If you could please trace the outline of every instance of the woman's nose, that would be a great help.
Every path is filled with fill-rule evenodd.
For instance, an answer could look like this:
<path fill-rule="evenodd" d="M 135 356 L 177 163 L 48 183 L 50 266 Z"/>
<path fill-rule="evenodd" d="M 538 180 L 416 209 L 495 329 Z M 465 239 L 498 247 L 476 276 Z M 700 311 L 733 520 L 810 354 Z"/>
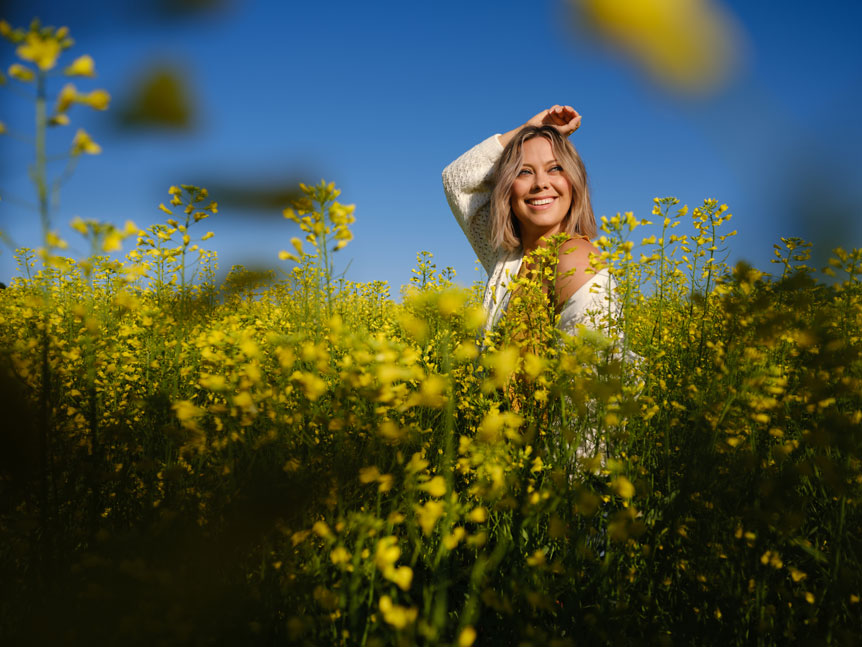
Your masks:
<path fill-rule="evenodd" d="M 542 171 L 538 171 L 533 176 L 533 190 L 538 190 L 544 188 L 548 186 L 548 178 L 547 174 Z"/>

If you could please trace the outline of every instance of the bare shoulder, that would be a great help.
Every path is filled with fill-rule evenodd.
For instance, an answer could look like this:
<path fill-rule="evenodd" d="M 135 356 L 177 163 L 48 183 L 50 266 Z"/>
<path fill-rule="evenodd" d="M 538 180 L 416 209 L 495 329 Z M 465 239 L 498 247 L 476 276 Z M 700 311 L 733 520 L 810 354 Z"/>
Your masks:
<path fill-rule="evenodd" d="M 594 244 L 585 238 L 579 237 L 573 237 L 563 243 L 560 248 L 557 269 L 556 289 L 557 293 L 557 303 L 562 304 L 567 300 L 582 286 L 593 277 L 593 273 L 587 271 L 591 266 L 590 258 L 591 254 L 598 255 L 599 251 Z"/>
<path fill-rule="evenodd" d="M 590 267 L 590 254 L 598 255 L 599 251 L 597 247 L 586 238 L 578 237 L 572 237 L 561 245 L 559 253 L 558 268 L 558 273 L 563 273 L 571 270 L 582 271 Z"/>

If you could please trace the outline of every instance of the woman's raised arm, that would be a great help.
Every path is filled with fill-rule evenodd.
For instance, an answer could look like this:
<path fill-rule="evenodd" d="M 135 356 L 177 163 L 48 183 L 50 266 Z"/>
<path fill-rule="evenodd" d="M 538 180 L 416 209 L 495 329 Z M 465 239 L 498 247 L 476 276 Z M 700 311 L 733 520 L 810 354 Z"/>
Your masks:
<path fill-rule="evenodd" d="M 488 138 L 464 153 L 446 167 L 442 174 L 443 186 L 451 211 L 486 271 L 490 275 L 495 265 L 498 254 L 491 242 L 490 229 L 490 198 L 493 187 L 493 169 L 503 150 L 496 135 Z"/>

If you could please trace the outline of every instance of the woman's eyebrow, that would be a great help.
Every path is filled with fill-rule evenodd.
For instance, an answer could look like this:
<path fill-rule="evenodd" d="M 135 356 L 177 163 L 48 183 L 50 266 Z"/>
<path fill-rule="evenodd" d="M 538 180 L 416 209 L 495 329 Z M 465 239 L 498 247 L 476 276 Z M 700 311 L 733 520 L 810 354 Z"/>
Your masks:
<path fill-rule="evenodd" d="M 558 160 L 554 159 L 543 163 L 545 164 L 543 165 L 559 164 Z M 530 167 L 534 166 L 531 163 L 522 161 L 520 166 L 523 167 Z"/>

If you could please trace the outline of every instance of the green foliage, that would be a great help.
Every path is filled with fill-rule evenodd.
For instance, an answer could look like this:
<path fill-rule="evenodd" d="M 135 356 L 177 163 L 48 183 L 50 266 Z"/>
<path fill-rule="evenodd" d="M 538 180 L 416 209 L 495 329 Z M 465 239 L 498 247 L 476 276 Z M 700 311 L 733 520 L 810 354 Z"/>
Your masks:
<path fill-rule="evenodd" d="M 783 272 L 775 278 L 742 264 L 731 270 L 717 256 L 718 229 L 730 215 L 711 200 L 692 212 L 696 237 L 670 234 L 688 211 L 668 215 L 674 201 L 657 201 L 663 237 L 646 237 L 637 261 L 629 237 L 643 222 L 628 214 L 603 220 L 596 261 L 611 268 L 623 310 L 570 338 L 549 325 L 536 344 L 537 325 L 485 335 L 475 292 L 460 290 L 422 253 L 402 303 L 392 302 L 386 283 L 357 284 L 331 276 L 325 227 L 334 187 L 321 183 L 326 196 L 302 207 L 316 249 L 282 276 L 233 272 L 220 291 L 186 256 L 211 268 L 215 257 L 190 240 L 189 228 L 217 210 L 198 187 L 172 188 L 172 206 L 185 216 L 138 232 L 137 246 L 121 262 L 95 255 L 81 261 L 54 256 L 40 270 L 31 251 L 20 258 L 26 273 L 0 294 L 3 391 L 11 417 L 0 451 L 0 570 L 13 595 L 0 599 L 2 633 L 20 642 L 187 644 L 191 642 L 318 644 L 717 644 L 852 643 L 860 608 L 860 423 L 862 419 L 858 253 L 839 250 L 829 268 L 843 279 L 824 284 L 804 262 L 804 242 L 786 239 L 777 256 Z M 550 269 L 539 263 L 517 292 L 531 313 L 530 294 L 542 301 Z M 76 225 L 99 254 L 110 237 L 134 233 L 82 221 Z"/>

